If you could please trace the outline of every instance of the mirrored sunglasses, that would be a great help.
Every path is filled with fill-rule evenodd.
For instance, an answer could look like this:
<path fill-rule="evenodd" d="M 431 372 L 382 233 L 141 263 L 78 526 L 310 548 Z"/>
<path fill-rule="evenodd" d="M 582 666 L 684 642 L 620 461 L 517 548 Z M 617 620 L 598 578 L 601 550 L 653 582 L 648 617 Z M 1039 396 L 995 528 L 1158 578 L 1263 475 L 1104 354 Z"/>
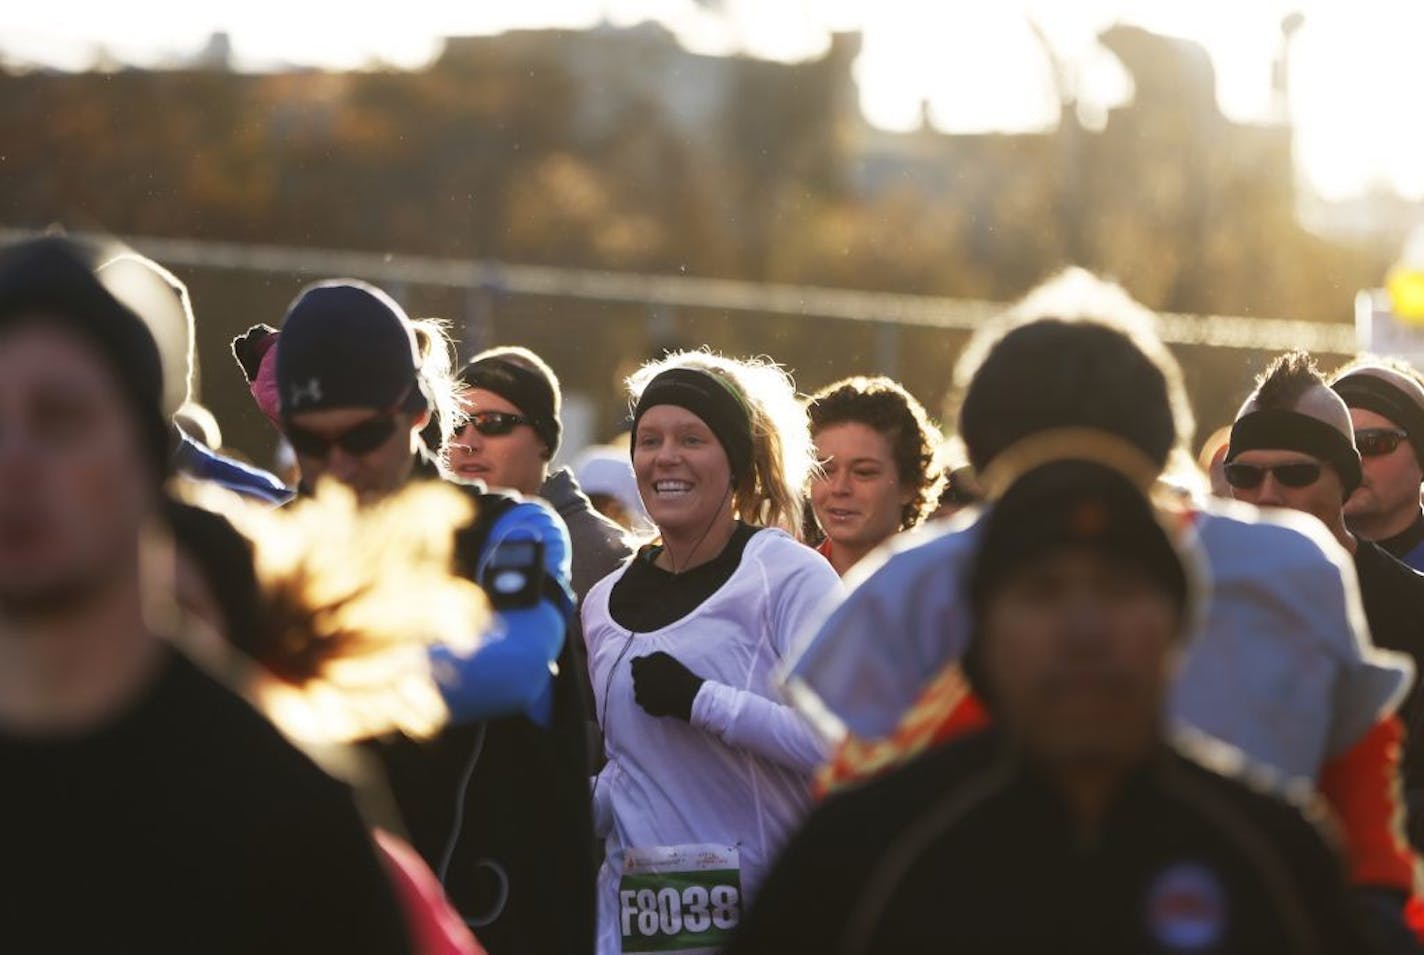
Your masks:
<path fill-rule="evenodd" d="M 1377 457 L 1393 453 L 1408 436 L 1403 430 L 1386 428 L 1359 429 L 1355 433 L 1355 444 L 1361 455 L 1367 457 Z"/>
<path fill-rule="evenodd" d="M 458 433 L 462 433 L 466 427 L 473 427 L 481 434 L 487 436 L 501 436 L 509 434 L 518 426 L 532 424 L 530 419 L 517 414 L 495 411 L 478 411 L 469 414 L 460 424 Z"/>

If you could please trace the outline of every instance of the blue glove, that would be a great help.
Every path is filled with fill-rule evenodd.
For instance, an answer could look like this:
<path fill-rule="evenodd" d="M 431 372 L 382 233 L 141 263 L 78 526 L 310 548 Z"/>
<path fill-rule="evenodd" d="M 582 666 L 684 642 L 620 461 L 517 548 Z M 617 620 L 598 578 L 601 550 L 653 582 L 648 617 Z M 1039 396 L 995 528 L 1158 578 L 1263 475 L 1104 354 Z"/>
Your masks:
<path fill-rule="evenodd" d="M 465 722 L 521 714 L 547 728 L 552 720 L 553 681 L 574 604 L 567 585 L 570 549 L 565 525 L 548 507 L 529 500 L 513 505 L 496 519 L 477 564 L 477 577 L 488 593 L 501 575 L 508 574 L 510 566 L 528 558 L 530 541 L 539 544 L 540 566 L 525 570 L 542 578 L 536 596 L 525 605 L 497 610 L 495 624 L 484 643 L 473 653 L 463 657 L 442 646 L 430 650 L 431 668 L 453 722 Z"/>

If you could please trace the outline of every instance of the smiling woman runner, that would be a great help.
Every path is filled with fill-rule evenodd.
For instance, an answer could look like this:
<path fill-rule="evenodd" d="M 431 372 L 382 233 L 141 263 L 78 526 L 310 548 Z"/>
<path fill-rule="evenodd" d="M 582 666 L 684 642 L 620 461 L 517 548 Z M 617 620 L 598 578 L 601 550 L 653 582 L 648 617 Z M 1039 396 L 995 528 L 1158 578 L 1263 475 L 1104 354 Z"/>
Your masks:
<path fill-rule="evenodd" d="M 796 540 L 804 485 L 813 462 L 806 419 L 786 375 L 777 366 L 685 352 L 643 367 L 628 380 L 634 402 L 632 458 L 641 496 L 659 534 L 625 568 L 596 584 L 584 603 L 583 616 L 591 673 L 609 763 L 594 782 L 595 828 L 606 839 L 607 857 L 599 878 L 599 952 L 698 951 L 724 945 L 740 918 L 744 896 L 753 892 L 782 844 L 809 806 L 808 780 L 825 755 L 822 742 L 802 716 L 775 698 L 771 676 L 840 585 L 830 565 Z"/>

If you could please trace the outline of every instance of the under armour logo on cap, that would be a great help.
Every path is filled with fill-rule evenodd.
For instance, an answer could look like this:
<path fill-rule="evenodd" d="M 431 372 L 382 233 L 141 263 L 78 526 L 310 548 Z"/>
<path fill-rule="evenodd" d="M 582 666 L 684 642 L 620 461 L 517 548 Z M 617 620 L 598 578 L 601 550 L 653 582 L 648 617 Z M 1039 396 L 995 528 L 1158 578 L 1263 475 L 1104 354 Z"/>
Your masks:
<path fill-rule="evenodd" d="M 276 376 L 280 389 L 283 416 L 324 408 L 368 408 L 388 410 L 414 392 L 419 365 L 417 344 L 410 323 L 398 305 L 379 289 L 353 280 L 332 280 L 307 287 L 288 310 L 281 328 L 276 357 Z"/>
<path fill-rule="evenodd" d="M 322 401 L 322 392 L 321 381 L 316 378 L 311 378 L 304 384 L 294 384 L 290 390 L 289 397 L 289 403 L 293 408 L 300 406 L 304 401 L 315 403 Z"/>

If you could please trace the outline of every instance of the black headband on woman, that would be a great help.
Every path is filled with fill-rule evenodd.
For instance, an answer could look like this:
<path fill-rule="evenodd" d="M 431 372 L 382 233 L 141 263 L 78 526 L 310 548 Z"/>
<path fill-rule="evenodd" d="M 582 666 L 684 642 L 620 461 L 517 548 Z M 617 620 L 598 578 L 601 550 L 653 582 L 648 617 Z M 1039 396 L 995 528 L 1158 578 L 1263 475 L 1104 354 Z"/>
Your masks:
<path fill-rule="evenodd" d="M 1234 423 L 1225 462 L 1230 463 L 1242 452 L 1253 450 L 1288 450 L 1307 454 L 1331 465 L 1340 477 L 1347 497 L 1359 486 L 1362 476 L 1360 455 L 1351 438 L 1332 426 L 1316 418 L 1298 412 L 1280 409 L 1269 409 L 1246 414 Z"/>
<path fill-rule="evenodd" d="M 739 481 L 750 473 L 752 458 L 751 416 L 742 398 L 729 384 L 713 373 L 689 367 L 678 367 L 662 372 L 652 379 L 641 394 L 633 413 L 631 450 L 636 448 L 638 422 L 649 408 L 659 405 L 674 405 L 688 410 L 704 422 L 721 444 L 727 456 L 734 481 Z"/>

